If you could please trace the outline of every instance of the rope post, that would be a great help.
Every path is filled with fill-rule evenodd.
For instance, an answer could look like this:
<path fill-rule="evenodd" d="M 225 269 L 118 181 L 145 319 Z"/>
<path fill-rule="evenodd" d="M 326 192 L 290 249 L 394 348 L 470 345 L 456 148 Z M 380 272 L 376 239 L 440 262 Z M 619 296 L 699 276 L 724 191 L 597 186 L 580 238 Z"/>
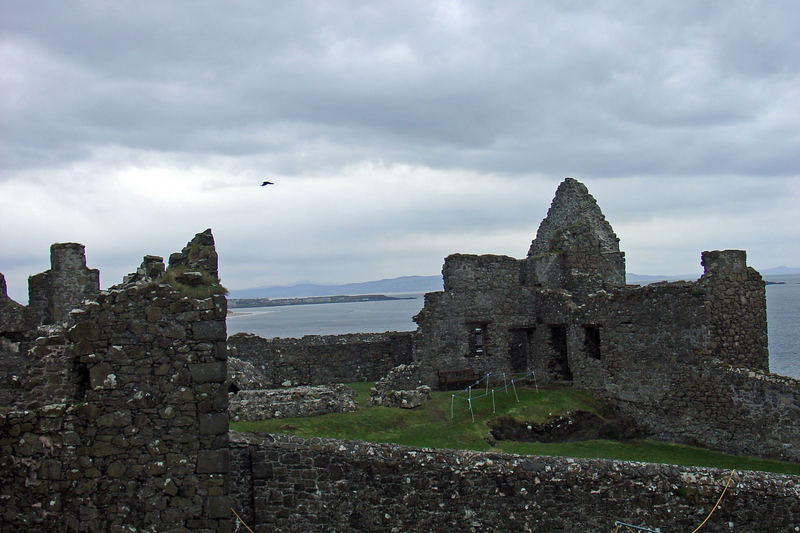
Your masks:
<path fill-rule="evenodd" d="M 511 382 L 511 383 L 515 396 L 517 403 L 520 403 L 515 386 L 513 378 Z"/>
<path fill-rule="evenodd" d="M 474 414 L 471 403 L 471 398 L 468 399 L 468 404 L 472 419 L 473 424 L 475 420 L 474 418 Z"/>
<path fill-rule="evenodd" d="M 494 389 L 492 389 L 492 396 L 493 410 L 493 414 L 496 414 L 495 400 L 495 396 Z"/>
<path fill-rule="evenodd" d="M 452 394 L 451 397 L 451 421 L 453 420 L 454 416 L 454 404 L 455 394 Z"/>

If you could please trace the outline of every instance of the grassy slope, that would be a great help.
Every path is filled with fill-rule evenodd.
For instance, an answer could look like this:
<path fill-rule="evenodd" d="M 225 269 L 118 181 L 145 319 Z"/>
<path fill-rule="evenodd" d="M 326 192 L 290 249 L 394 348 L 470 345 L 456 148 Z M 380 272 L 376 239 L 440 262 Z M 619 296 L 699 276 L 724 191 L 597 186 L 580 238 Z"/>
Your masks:
<path fill-rule="evenodd" d="M 474 423 L 465 400 L 452 400 L 452 392 L 434 392 L 431 400 L 419 408 L 410 410 L 369 406 L 368 400 L 371 383 L 348 384 L 356 390 L 360 409 L 353 413 L 339 413 L 307 418 L 276 419 L 256 422 L 232 422 L 231 428 L 238 431 L 252 431 L 274 433 L 289 433 L 304 437 L 314 436 L 375 442 L 386 442 L 421 447 L 502 451 L 507 453 L 616 459 L 749 470 L 759 470 L 800 475 L 800 464 L 737 456 L 694 447 L 644 440 L 618 442 L 601 440 L 561 443 L 533 443 L 502 441 L 492 447 L 485 438 L 489 433 L 488 420 L 501 415 L 543 423 L 549 415 L 579 409 L 599 413 L 604 406 L 587 393 L 570 389 L 543 389 L 539 391 L 517 388 L 520 404 L 512 391 L 495 393 L 494 414 L 491 396 L 472 401 L 475 419 Z"/>

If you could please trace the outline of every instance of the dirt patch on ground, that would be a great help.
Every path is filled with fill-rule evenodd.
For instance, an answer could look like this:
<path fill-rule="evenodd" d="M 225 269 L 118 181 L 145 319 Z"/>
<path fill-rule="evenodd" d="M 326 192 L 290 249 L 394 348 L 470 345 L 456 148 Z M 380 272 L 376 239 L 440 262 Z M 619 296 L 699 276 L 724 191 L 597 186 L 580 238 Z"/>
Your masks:
<path fill-rule="evenodd" d="M 594 413 L 579 410 L 570 412 L 566 415 L 553 417 L 540 424 L 532 422 L 518 420 L 508 417 L 500 417 L 489 422 L 491 436 L 497 440 L 506 440 L 540 442 L 564 442 L 599 439 L 618 440 L 628 440 L 641 437 L 641 433 L 632 419 L 620 416 L 604 418 Z"/>

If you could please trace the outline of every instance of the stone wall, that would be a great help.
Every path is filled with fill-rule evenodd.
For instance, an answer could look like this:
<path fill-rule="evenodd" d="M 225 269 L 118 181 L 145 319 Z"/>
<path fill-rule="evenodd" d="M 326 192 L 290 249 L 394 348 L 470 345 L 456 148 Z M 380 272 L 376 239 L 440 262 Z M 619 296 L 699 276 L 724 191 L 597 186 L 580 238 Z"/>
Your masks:
<path fill-rule="evenodd" d="M 51 268 L 42 273 L 29 277 L 29 306 L 40 324 L 54 324 L 66 321 L 71 310 L 79 305 L 85 299 L 91 299 L 99 293 L 99 271 L 95 269 L 87 269 L 84 246 L 77 243 L 55 243 L 50 247 Z"/>
<path fill-rule="evenodd" d="M 713 469 L 612 461 L 517 456 L 463 451 L 419 449 L 388 445 L 271 435 L 263 436 L 231 434 L 233 508 L 243 511 L 243 519 L 257 531 L 614 531 L 616 520 L 666 531 L 690 531 L 700 525 L 723 491 L 731 471 Z M 793 531 L 800 526 L 800 483 L 798 477 L 755 472 L 736 472 L 721 504 L 704 527 L 704 531 Z"/>
<path fill-rule="evenodd" d="M 733 346 L 727 349 L 714 349 L 714 331 L 724 321 L 708 319 L 720 315 L 709 311 L 708 295 L 710 280 L 702 279 L 696 282 L 663 283 L 592 295 L 584 306 L 573 311 L 568 328 L 568 351 L 574 386 L 585 388 L 618 405 L 622 412 L 633 417 L 642 429 L 659 439 L 704 446 L 728 452 L 800 461 L 800 382 L 793 379 L 730 366 L 738 352 Z M 742 306 L 739 291 L 730 290 L 736 300 L 729 315 L 736 321 L 750 321 L 750 327 L 762 320 L 760 305 Z M 587 353 L 586 324 L 596 327 L 599 341 L 596 353 Z M 715 279 L 713 290 L 723 293 L 722 283 Z"/>
<path fill-rule="evenodd" d="M 79 531 L 230 531 L 232 524 L 226 481 L 229 460 L 226 373 L 226 301 L 222 295 L 201 299 L 189 298 L 168 284 L 147 281 L 107 291 L 70 313 L 67 329 L 39 339 L 28 357 L 30 382 L 20 401 L 32 409 L 3 411 L 0 415 L 0 517 L 2 530 Z"/>
<path fill-rule="evenodd" d="M 414 359 L 426 384 L 437 388 L 439 371 L 471 369 L 479 374 L 534 371 L 539 384 L 570 385 L 586 389 L 617 404 L 652 435 L 730 451 L 799 460 L 796 426 L 797 383 L 735 376 L 728 368 L 743 368 L 754 373 L 768 372 L 765 284 L 758 272 L 746 265 L 746 253 L 740 249 L 702 252 L 703 276 L 695 282 L 660 283 L 644 287 L 624 286 L 624 254 L 619 251 L 618 238 L 584 185 L 568 177 L 559 187 L 525 259 L 455 254 L 447 257 L 443 267 L 444 291 L 426 294 L 424 307 L 415 318 L 419 326 L 415 339 Z M 735 401 L 739 394 L 749 395 L 748 400 Z M 781 414 L 782 409 L 795 418 Z"/>
<path fill-rule="evenodd" d="M 388 373 L 394 366 L 411 361 L 412 332 L 388 332 L 323 336 L 311 335 L 299 339 L 289 338 L 277 338 L 267 339 L 251 334 L 239 333 L 227 338 L 231 356 L 251 362 L 267 380 L 270 388 L 293 385 L 312 385 L 364 381 L 376 381 Z"/>
<path fill-rule="evenodd" d="M 763 279 L 759 273 L 746 265 L 746 252 L 741 250 L 703 251 L 702 258 L 704 273 L 699 282 L 698 289 L 703 292 L 709 330 L 712 354 L 734 366 L 747 368 L 765 372 L 769 372 L 769 360 L 766 322 L 766 296 Z"/>
<path fill-rule="evenodd" d="M 25 355 L 35 337 L 35 331 L 38 322 L 30 308 L 22 305 L 8 297 L 6 284 L 4 276 L 0 272 L 0 406 L 9 406 L 15 402 L 21 391 L 27 375 L 25 364 L 26 359 Z"/>
<path fill-rule="evenodd" d="M 287 418 L 316 416 L 331 413 L 356 411 L 355 390 L 341 384 L 334 385 L 307 386 L 282 389 L 258 390 L 242 390 L 237 393 L 229 393 L 229 416 L 232 421 L 241 421 L 262 420 L 276 418 Z"/>
<path fill-rule="evenodd" d="M 521 284 L 521 261 L 507 256 L 454 254 L 445 259 L 443 274 L 445 291 L 426 294 L 423 309 L 413 318 L 419 326 L 414 347 L 414 362 L 420 366 L 425 384 L 432 387 L 438 387 L 437 371 L 442 370 L 457 370 L 471 368 L 482 374 L 504 370 L 525 371 L 525 363 L 519 368 L 514 368 L 509 358 L 510 346 L 509 329 L 516 328 L 523 331 L 535 327 L 536 316 L 530 289 Z"/>

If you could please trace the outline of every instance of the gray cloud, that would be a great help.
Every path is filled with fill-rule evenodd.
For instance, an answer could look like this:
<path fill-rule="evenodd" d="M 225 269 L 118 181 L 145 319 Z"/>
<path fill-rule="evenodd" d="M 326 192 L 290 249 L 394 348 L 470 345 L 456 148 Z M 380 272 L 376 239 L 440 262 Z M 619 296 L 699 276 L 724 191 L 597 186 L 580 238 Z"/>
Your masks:
<path fill-rule="evenodd" d="M 559 179 L 568 174 L 586 180 L 593 192 L 616 191 L 600 204 L 633 233 L 642 219 L 671 220 L 676 211 L 699 220 L 710 211 L 723 221 L 764 210 L 784 214 L 783 199 L 797 199 L 800 49 L 796 36 L 800 11 L 795 2 L 604 3 L 560 2 L 269 2 L 64 2 L 0 3 L 0 193 L 25 195 L 25 207 L 7 211 L 0 220 L 37 229 L 23 232 L 8 264 L 59 238 L 115 247 L 119 239 L 104 239 L 97 227 L 118 230 L 147 253 L 146 238 L 127 228 L 136 220 L 151 240 L 157 223 L 171 227 L 157 245 L 176 247 L 194 232 L 213 224 L 231 245 L 225 252 L 238 259 L 235 283 L 259 276 L 244 266 L 267 260 L 301 276 L 299 264 L 316 255 L 330 270 L 308 268 L 301 277 L 348 281 L 368 277 L 367 268 L 400 274 L 387 265 L 426 268 L 453 250 L 524 254 L 529 237 L 515 246 L 502 235 L 533 235 Z M 270 241 L 258 252 L 247 249 L 260 224 L 275 223 L 267 214 L 255 216 L 248 188 L 265 174 L 280 176 L 297 191 L 282 197 L 295 208 L 272 207 L 289 222 L 286 239 Z M 321 196 L 307 182 L 357 183 L 367 191 L 349 195 L 334 187 Z M 391 176 L 413 168 L 424 177 L 409 190 Z M 758 247 L 771 240 L 766 229 L 743 244 Z M 167 193 L 137 196 L 144 187 L 163 188 Z M 110 262 L 141 254 L 119 249 Z M 375 165 L 373 178 L 363 175 L 364 163 Z M 36 218 L 36 202 L 51 207 Z M 669 232 L 669 226 L 652 225 L 651 231 Z M 58 179 L 59 195 L 46 191 Z M 61 224 L 45 221 L 58 211 Z M 680 271 L 689 260 L 668 267 Z M 250 219 L 236 213 L 247 208 Z"/>

